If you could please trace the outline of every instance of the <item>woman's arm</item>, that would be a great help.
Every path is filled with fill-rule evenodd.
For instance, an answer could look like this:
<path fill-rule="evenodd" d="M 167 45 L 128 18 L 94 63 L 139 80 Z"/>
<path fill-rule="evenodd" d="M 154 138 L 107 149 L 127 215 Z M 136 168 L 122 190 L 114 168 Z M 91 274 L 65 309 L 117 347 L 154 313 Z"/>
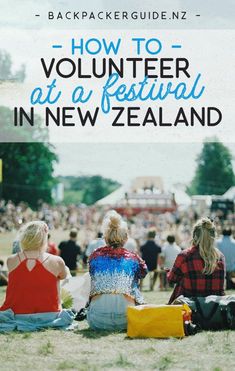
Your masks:
<path fill-rule="evenodd" d="M 223 290 L 222 295 L 225 295 L 226 285 L 226 263 L 224 255 L 221 252 L 220 254 L 220 258 L 222 273 L 224 279 Z"/>
<path fill-rule="evenodd" d="M 9 256 L 7 260 L 7 264 L 8 272 L 10 272 L 14 270 L 19 264 L 20 262 L 18 254 L 14 254 L 14 255 Z"/>
<path fill-rule="evenodd" d="M 182 270 L 182 266 L 184 262 L 184 255 L 180 254 L 176 257 L 176 258 L 175 262 L 172 268 L 167 274 L 167 278 L 169 282 L 174 283 L 178 283 L 182 280 L 183 274 Z"/>
<path fill-rule="evenodd" d="M 62 280 L 66 278 L 67 277 L 67 273 L 66 266 L 62 258 L 58 257 L 58 261 L 59 271 L 58 278 Z"/>

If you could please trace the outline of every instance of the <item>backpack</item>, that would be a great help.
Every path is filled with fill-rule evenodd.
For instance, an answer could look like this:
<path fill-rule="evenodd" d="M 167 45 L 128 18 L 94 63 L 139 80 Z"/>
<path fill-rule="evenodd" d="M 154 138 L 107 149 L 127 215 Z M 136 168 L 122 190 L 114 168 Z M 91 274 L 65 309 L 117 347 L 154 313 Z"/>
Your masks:
<path fill-rule="evenodd" d="M 192 322 L 204 330 L 214 330 L 231 329 L 235 329 L 235 295 L 221 296 L 212 295 L 205 297 L 194 297 L 188 298 L 183 296 L 178 297 L 174 303 L 184 303 L 188 305 L 192 311 Z"/>

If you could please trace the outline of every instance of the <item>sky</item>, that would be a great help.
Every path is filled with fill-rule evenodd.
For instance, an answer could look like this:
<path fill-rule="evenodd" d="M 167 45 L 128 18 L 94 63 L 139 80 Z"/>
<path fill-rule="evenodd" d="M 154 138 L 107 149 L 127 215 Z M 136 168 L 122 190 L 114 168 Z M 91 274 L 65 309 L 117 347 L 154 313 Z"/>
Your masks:
<path fill-rule="evenodd" d="M 55 175 L 82 175 L 86 174 L 93 175 L 97 174 L 114 179 L 125 185 L 137 176 L 161 176 L 164 183 L 165 189 L 169 189 L 176 183 L 184 183 L 188 184 L 193 178 L 196 167 L 196 159 L 201 150 L 202 145 L 197 143 L 170 144 L 158 143 L 150 144 L 144 143 L 132 144 L 126 144 L 122 143 L 118 144 L 94 144 L 71 143 L 67 144 L 59 144 L 54 147 L 59 157 L 59 162 L 55 168 Z M 235 160 L 235 144 L 230 144 L 227 145 L 231 152 Z M 235 161 L 233 160 L 234 172 L 235 170 Z"/>

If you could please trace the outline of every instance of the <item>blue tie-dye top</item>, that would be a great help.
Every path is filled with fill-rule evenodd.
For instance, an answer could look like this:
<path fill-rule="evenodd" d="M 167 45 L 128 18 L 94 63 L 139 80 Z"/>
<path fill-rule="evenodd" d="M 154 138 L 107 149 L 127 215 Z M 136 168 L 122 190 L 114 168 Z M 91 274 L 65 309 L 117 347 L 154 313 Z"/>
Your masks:
<path fill-rule="evenodd" d="M 91 279 L 91 297 L 100 294 L 125 294 L 131 297 L 139 304 L 145 303 L 139 289 L 139 279 L 144 278 L 147 273 L 147 267 L 145 263 L 138 255 L 123 248 L 114 248 L 106 246 L 94 251 L 89 260 L 89 268 Z"/>

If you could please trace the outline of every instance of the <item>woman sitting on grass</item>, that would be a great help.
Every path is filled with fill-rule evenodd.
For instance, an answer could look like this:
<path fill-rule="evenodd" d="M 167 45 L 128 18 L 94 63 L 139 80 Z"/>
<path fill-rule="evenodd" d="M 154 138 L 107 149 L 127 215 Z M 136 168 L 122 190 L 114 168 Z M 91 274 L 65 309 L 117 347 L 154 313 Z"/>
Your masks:
<path fill-rule="evenodd" d="M 91 279 L 91 283 L 90 304 L 87 317 L 90 327 L 95 330 L 123 330 L 127 328 L 126 308 L 130 305 L 142 304 L 144 301 L 139 290 L 139 279 L 144 278 L 147 272 L 147 268 L 145 263 L 136 253 L 130 252 L 123 247 L 128 237 L 127 224 L 122 220 L 121 216 L 114 211 L 111 211 L 104 220 L 103 226 L 104 232 L 104 238 L 107 245 L 96 250 L 91 254 L 89 262 L 89 268 Z"/>
<path fill-rule="evenodd" d="M 6 293 L 6 298 L 4 303 L 0 309 L 0 331 L 10 331 L 16 329 L 24 331 L 31 331 L 46 327 L 66 327 L 71 324 L 73 317 L 72 313 L 65 311 L 61 311 L 59 288 L 59 280 L 66 278 L 66 268 L 63 260 L 59 257 L 46 253 L 47 245 L 48 227 L 43 221 L 34 221 L 23 226 L 19 233 L 19 239 L 22 250 L 22 252 L 13 255 L 8 258 L 7 264 L 9 272 L 9 281 Z"/>
<path fill-rule="evenodd" d="M 177 255 L 173 268 L 168 272 L 167 276 L 169 283 L 176 283 L 176 285 L 172 295 L 169 301 L 169 304 L 173 302 L 178 296 L 183 295 L 187 297 L 205 297 L 211 295 L 224 295 L 225 262 L 223 254 L 215 247 L 215 239 L 216 233 L 214 224 L 209 218 L 203 218 L 196 223 L 193 230 L 193 246 Z"/>

